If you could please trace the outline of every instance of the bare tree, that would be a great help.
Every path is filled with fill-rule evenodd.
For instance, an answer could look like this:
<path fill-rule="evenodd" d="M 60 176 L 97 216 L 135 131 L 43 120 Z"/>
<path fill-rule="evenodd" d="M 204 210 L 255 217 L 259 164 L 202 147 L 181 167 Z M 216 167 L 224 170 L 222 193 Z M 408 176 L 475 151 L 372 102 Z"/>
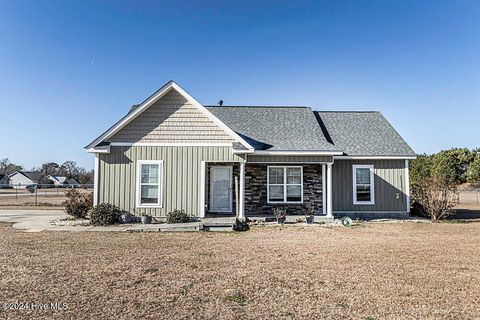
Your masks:
<path fill-rule="evenodd" d="M 8 175 L 16 171 L 22 171 L 23 169 L 23 167 L 22 166 L 11 163 L 9 159 L 7 158 L 5 158 L 0 160 L 0 174 L 3 175 Z"/>
<path fill-rule="evenodd" d="M 76 162 L 74 161 L 65 161 L 60 167 L 58 171 L 60 176 L 61 175 L 65 176 L 68 178 L 78 178 L 79 173 L 81 168 L 78 167 Z"/>
<path fill-rule="evenodd" d="M 452 214 L 456 211 L 454 209 L 459 201 L 459 196 L 456 191 L 456 187 L 449 184 L 448 179 L 441 177 L 430 177 L 424 179 L 414 188 L 412 196 L 415 201 L 422 205 L 426 213 L 431 219 L 433 222 Z"/>
<path fill-rule="evenodd" d="M 94 176 L 94 171 L 92 170 L 87 170 L 83 168 L 79 168 L 79 172 L 77 177 L 76 178 L 79 183 L 84 184 L 93 184 Z"/>

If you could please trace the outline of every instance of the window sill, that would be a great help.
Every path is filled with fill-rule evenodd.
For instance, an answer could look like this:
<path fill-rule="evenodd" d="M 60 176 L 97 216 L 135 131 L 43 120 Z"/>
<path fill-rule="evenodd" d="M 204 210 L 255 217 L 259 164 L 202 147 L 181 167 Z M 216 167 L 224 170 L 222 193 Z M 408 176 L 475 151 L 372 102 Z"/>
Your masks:
<path fill-rule="evenodd" d="M 354 202 L 353 205 L 375 205 L 375 203 L 373 202 Z"/>
<path fill-rule="evenodd" d="M 163 208 L 163 206 L 161 205 L 138 205 L 135 207 L 139 209 L 150 208 Z"/>
<path fill-rule="evenodd" d="M 267 204 L 303 204 L 303 201 L 295 202 L 268 202 L 267 200 Z"/>

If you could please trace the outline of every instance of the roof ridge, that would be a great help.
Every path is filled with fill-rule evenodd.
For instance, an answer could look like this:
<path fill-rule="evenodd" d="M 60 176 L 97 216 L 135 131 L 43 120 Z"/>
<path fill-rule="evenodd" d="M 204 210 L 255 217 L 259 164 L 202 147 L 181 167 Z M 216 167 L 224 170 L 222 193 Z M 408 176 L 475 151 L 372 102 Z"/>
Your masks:
<path fill-rule="evenodd" d="M 337 111 L 333 110 L 314 110 L 314 112 L 331 113 L 378 113 L 382 114 L 380 113 L 382 112 L 373 110 L 359 111 L 354 111 L 356 110 L 349 111 L 345 111 L 341 110 Z"/>
<path fill-rule="evenodd" d="M 277 105 L 224 105 L 220 106 L 216 105 L 205 105 L 205 107 L 214 108 L 300 108 L 311 109 L 310 107 L 306 106 L 287 106 L 281 105 L 283 106 Z"/>

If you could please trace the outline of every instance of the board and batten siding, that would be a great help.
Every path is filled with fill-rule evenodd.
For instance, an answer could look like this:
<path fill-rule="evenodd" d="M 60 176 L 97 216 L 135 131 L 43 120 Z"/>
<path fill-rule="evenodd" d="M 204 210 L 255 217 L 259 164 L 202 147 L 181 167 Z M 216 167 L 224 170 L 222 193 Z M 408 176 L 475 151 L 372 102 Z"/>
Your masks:
<path fill-rule="evenodd" d="M 407 198 L 405 193 L 406 191 L 405 160 L 340 160 L 336 159 L 332 167 L 333 212 L 363 212 L 367 211 L 372 212 L 376 211 L 381 212 L 405 212 Z M 375 205 L 353 205 L 353 164 L 374 165 L 374 195 Z"/>
<path fill-rule="evenodd" d="M 110 138 L 107 140 L 111 142 L 142 143 L 231 143 L 233 139 L 221 128 L 180 94 L 176 90 L 172 89 L 146 110 L 139 115 Z"/>
<path fill-rule="evenodd" d="M 200 205 L 201 189 L 201 162 L 237 162 L 244 161 L 241 156 L 233 154 L 231 147 L 213 146 L 208 147 L 200 146 L 143 146 L 123 147 L 115 146 L 110 149 L 110 154 L 99 154 L 99 180 L 98 195 L 99 203 L 110 203 L 137 216 L 144 213 L 159 217 L 164 217 L 174 209 L 183 209 L 189 214 L 198 216 L 201 211 Z M 163 160 L 162 208 L 136 208 L 136 200 L 137 164 L 139 160 Z"/>

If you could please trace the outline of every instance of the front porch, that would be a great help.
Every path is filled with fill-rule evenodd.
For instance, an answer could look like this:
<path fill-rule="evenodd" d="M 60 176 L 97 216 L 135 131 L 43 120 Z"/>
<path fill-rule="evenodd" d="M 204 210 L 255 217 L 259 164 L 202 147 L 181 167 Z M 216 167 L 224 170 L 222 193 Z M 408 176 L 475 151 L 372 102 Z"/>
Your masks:
<path fill-rule="evenodd" d="M 254 221 L 268 221 L 275 220 L 273 209 L 279 207 L 285 208 L 287 212 L 287 222 L 299 222 L 305 219 L 305 215 L 313 208 L 315 216 L 315 221 L 329 222 L 333 220 L 331 183 L 332 179 L 332 162 L 264 162 L 260 163 L 244 161 L 246 162 L 204 162 L 202 170 L 202 204 L 203 211 L 200 217 L 206 219 L 234 219 Z"/>

